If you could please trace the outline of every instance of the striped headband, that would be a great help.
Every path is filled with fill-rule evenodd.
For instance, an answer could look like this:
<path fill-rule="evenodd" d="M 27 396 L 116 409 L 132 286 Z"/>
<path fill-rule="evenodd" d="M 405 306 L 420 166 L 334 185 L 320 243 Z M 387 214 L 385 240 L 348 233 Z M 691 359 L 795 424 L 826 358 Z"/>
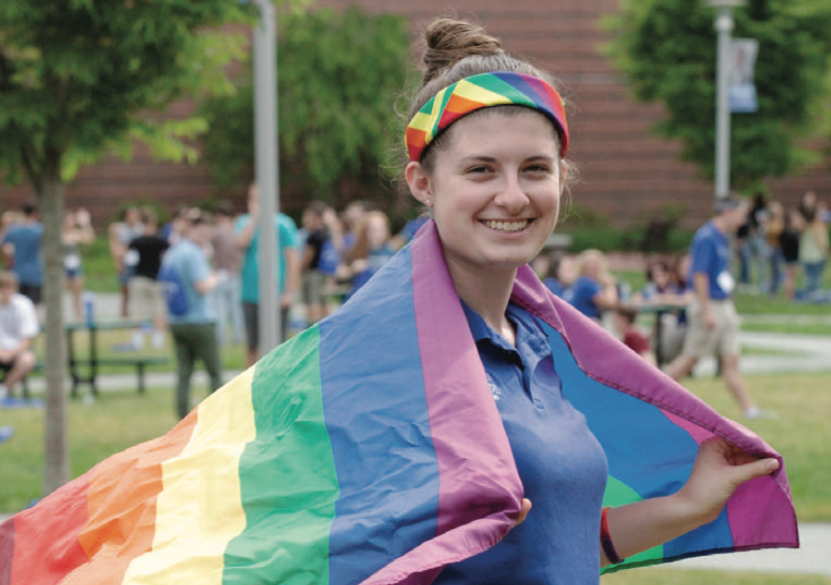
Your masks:
<path fill-rule="evenodd" d="M 568 149 L 568 126 L 561 96 L 550 84 L 536 77 L 527 74 L 508 72 L 492 72 L 467 77 L 441 90 L 422 107 L 408 125 L 405 140 L 410 160 L 419 162 L 427 146 L 442 132 L 459 119 L 479 109 L 501 105 L 516 105 L 532 108 L 543 113 L 554 123 L 561 142 L 560 156 L 564 157 Z"/>

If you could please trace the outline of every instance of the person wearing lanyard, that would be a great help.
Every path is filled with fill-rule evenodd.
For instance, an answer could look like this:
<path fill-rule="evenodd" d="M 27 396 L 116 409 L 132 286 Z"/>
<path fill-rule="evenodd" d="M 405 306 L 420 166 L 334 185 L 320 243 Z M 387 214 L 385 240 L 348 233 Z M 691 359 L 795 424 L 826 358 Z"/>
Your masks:
<path fill-rule="evenodd" d="M 692 283 L 693 299 L 687 310 L 689 324 L 681 355 L 671 362 L 665 372 L 675 380 L 679 380 L 688 374 L 703 356 L 717 354 L 721 361 L 721 370 L 728 389 L 748 419 L 775 417 L 775 413 L 760 409 L 753 401 L 739 370 L 740 343 L 739 338 L 739 319 L 732 301 L 732 294 L 735 284 L 730 268 L 730 246 L 728 234 L 734 233 L 745 220 L 749 207 L 748 201 L 732 195 L 717 202 L 715 217 L 699 229 L 694 238 L 691 248 L 691 264 L 688 281 Z"/>
<path fill-rule="evenodd" d="M 406 137 L 408 157 L 404 175 L 412 195 L 431 212 L 454 287 L 463 305 L 526 492 L 519 523 L 498 545 L 465 561 L 448 565 L 436 579 L 437 584 L 521 583 L 526 584 L 599 583 L 599 568 L 682 535 L 716 518 L 735 488 L 749 479 L 772 472 L 779 463 L 770 459 L 757 460 L 719 438 L 703 443 L 688 482 L 673 495 L 601 511 L 607 468 L 606 456 L 581 415 L 563 397 L 557 372 L 542 328 L 535 317 L 509 301 L 518 269 L 538 255 L 557 223 L 561 196 L 567 184 L 568 131 L 563 103 L 550 75 L 505 53 L 496 39 L 477 26 L 452 19 L 437 19 L 427 28 L 424 84 L 410 107 Z"/>

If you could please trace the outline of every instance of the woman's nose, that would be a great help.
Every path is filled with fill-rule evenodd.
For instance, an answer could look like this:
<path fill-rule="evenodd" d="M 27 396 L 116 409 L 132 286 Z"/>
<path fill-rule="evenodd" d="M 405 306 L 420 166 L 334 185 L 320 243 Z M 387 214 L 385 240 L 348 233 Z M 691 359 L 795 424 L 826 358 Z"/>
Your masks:
<path fill-rule="evenodd" d="M 528 204 L 529 199 L 516 176 L 508 176 L 504 183 L 504 187 L 496 197 L 495 202 L 506 209 L 509 213 L 516 214 L 522 211 L 524 207 Z"/>

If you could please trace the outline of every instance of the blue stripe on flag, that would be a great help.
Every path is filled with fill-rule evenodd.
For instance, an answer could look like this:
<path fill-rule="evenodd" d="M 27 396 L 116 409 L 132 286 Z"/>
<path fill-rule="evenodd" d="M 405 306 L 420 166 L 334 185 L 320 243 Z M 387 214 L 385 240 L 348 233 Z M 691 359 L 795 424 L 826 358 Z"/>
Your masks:
<path fill-rule="evenodd" d="M 689 476 L 698 446 L 694 439 L 684 430 L 665 417 L 657 407 L 602 384 L 587 376 L 579 367 L 559 332 L 543 323 L 552 351 L 556 370 L 562 381 L 563 392 L 572 405 L 585 415 L 590 428 L 606 451 L 609 464 L 609 475 L 626 484 L 644 499 L 672 494 L 682 487 Z M 690 548 L 687 543 L 696 542 L 695 548 L 720 549 L 732 549 L 733 541 L 726 513 L 724 510 L 716 521 L 663 545 L 665 558 L 681 555 Z M 663 467 L 654 467 L 655 460 L 669 462 Z"/>
<path fill-rule="evenodd" d="M 320 368 L 325 419 L 332 446 L 340 491 L 330 535 L 330 584 L 342 585 L 358 583 L 419 543 L 435 536 L 437 528 L 439 473 L 430 433 L 412 295 L 411 261 L 408 249 L 389 261 L 373 280 L 384 278 L 388 286 L 365 286 L 338 312 L 320 324 Z"/>

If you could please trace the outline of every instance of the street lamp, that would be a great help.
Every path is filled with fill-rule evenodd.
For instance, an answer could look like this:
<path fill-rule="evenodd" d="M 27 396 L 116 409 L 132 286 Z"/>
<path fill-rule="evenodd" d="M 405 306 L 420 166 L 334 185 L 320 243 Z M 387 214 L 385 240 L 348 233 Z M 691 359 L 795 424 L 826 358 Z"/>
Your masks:
<path fill-rule="evenodd" d="M 745 5 L 747 0 L 708 0 L 707 5 L 716 8 L 715 29 L 718 34 L 717 57 L 716 135 L 715 162 L 715 196 L 717 200 L 728 197 L 730 188 L 730 113 L 728 99 L 728 88 L 731 64 L 731 53 L 730 49 L 731 37 L 734 26 L 733 9 Z"/>
<path fill-rule="evenodd" d="M 277 136 L 276 47 L 276 28 L 274 7 L 271 0 L 253 0 L 260 13 L 260 19 L 254 30 L 254 82 L 255 90 L 254 101 L 255 171 L 256 181 L 259 191 L 259 241 L 258 246 L 259 290 L 259 310 L 258 315 L 259 337 L 259 354 L 264 355 L 278 345 L 281 315 L 278 303 L 278 292 L 275 287 L 277 266 L 277 258 L 282 263 L 274 218 L 279 209 L 279 180 Z"/>

